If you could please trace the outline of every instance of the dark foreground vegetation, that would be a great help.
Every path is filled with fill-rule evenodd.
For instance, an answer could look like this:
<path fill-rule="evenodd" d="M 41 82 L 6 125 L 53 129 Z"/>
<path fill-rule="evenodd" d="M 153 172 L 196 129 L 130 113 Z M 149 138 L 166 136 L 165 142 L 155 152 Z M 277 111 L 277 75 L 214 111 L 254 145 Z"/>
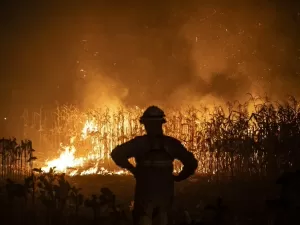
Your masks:
<path fill-rule="evenodd" d="M 87 224 L 132 224 L 131 214 L 134 179 L 130 176 L 104 176 L 96 175 L 73 177 L 67 177 L 63 174 L 57 174 L 53 169 L 47 173 L 36 170 L 33 175 L 26 178 L 24 182 L 15 183 L 8 178 L 1 186 L 1 208 L 0 212 L 1 224 L 60 224 L 64 225 Z M 299 191 L 300 172 L 286 173 L 272 183 L 270 180 L 252 180 L 245 181 L 231 180 L 217 181 L 206 176 L 195 176 L 188 180 L 178 184 L 176 188 L 176 196 L 173 210 L 170 214 L 170 220 L 175 224 L 281 224 L 299 224 L 300 195 Z M 77 187 L 84 187 L 83 190 Z"/>
<path fill-rule="evenodd" d="M 173 211 L 170 215 L 170 220 L 177 224 L 296 224 L 300 224 L 299 218 L 300 202 L 300 136 L 300 110 L 299 103 L 292 97 L 282 104 L 271 102 L 267 99 L 259 103 L 253 98 L 245 104 L 235 103 L 229 103 L 226 109 L 218 107 L 209 112 L 201 111 L 191 109 L 183 113 L 178 111 L 171 114 L 165 129 L 167 134 L 179 138 L 197 157 L 199 161 L 199 175 L 176 185 L 176 199 Z M 1 170 L 1 175 L 3 182 L 1 186 L 1 208 L 0 212 L 1 224 L 131 224 L 132 193 L 134 181 L 131 176 L 99 176 L 95 175 L 87 176 L 69 177 L 51 170 L 47 173 L 33 167 L 34 158 L 31 141 L 23 141 L 18 145 L 15 139 L 2 139 L 0 144 Z M 114 128 L 108 130 L 115 132 L 115 136 L 99 132 L 92 137 L 106 142 L 110 138 L 113 143 L 120 143 L 142 133 L 134 113 L 128 113 L 127 118 L 132 126 L 125 130 L 117 123 L 124 123 L 124 117 L 120 114 L 115 119 Z M 98 127 L 108 126 L 105 121 L 98 119 Z M 60 125 L 69 129 L 67 124 L 60 117 Z M 94 112 L 94 117 L 107 118 L 102 114 Z M 248 110 L 251 103 L 252 111 Z"/>

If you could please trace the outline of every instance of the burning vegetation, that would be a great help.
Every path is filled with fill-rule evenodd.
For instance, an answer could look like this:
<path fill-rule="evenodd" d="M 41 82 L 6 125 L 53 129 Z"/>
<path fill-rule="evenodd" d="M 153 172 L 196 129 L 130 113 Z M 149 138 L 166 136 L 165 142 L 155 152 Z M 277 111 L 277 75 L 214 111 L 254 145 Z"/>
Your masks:
<path fill-rule="evenodd" d="M 290 168 L 295 168 L 299 167 L 298 155 L 300 128 L 300 112 L 299 103 L 292 97 L 281 103 L 273 102 L 268 99 L 251 98 L 243 104 L 238 102 L 229 103 L 223 107 L 219 106 L 209 109 L 202 107 L 197 108 L 193 107 L 178 110 L 174 109 L 167 110 L 167 122 L 164 128 L 166 134 L 178 138 L 189 150 L 193 152 L 199 161 L 198 174 L 208 174 L 238 176 L 262 176 Z M 137 108 L 126 109 L 121 108 L 115 112 L 107 108 L 95 109 L 82 112 L 72 106 L 60 106 L 56 111 L 51 120 L 45 116 L 41 121 L 56 121 L 52 123 L 42 123 L 39 133 L 42 138 L 50 143 L 60 143 L 60 150 L 58 156 L 49 156 L 42 166 L 42 169 L 47 170 L 51 167 L 56 167 L 57 171 L 70 175 L 101 174 L 126 174 L 126 171 L 118 170 L 110 160 L 110 152 L 115 146 L 144 133 L 143 127 L 139 123 L 138 119 L 143 109 Z M 175 172 L 181 169 L 180 163 L 175 162 Z"/>

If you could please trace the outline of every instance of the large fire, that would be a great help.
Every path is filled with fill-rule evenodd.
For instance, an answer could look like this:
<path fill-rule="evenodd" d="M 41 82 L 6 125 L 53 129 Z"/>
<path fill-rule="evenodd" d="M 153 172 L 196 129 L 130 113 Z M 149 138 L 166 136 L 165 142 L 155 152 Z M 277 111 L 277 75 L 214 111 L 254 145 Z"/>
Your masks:
<path fill-rule="evenodd" d="M 258 155 L 257 150 L 249 145 L 249 141 L 253 139 L 255 142 L 264 141 L 266 134 L 262 132 L 256 120 L 262 120 L 257 116 L 253 117 L 251 111 L 265 117 L 262 110 L 258 107 L 259 101 L 250 102 L 249 104 L 238 104 L 234 109 L 232 105 L 225 108 L 216 106 L 210 110 L 199 107 L 199 109 L 193 108 L 178 110 L 171 109 L 166 112 L 168 121 L 164 126 L 164 130 L 166 134 L 181 140 L 187 149 L 193 152 L 199 162 L 199 164 L 197 172 L 201 174 L 214 174 L 218 171 L 222 171 L 226 173 L 232 172 L 231 168 L 246 168 L 247 163 L 259 166 L 264 159 L 264 154 Z M 45 161 L 42 170 L 47 171 L 54 166 L 57 172 L 65 173 L 71 176 L 79 175 L 98 174 L 108 175 L 109 174 L 128 174 L 127 170 L 120 170 L 112 161 L 110 155 L 112 149 L 118 145 L 123 143 L 133 138 L 138 135 L 144 135 L 144 130 L 139 122 L 139 118 L 143 110 L 139 108 L 114 110 L 92 109 L 86 112 L 81 112 L 77 109 L 73 107 L 60 107 L 57 111 L 55 119 L 55 134 L 52 140 L 56 142 L 56 146 L 60 145 L 59 157 Z M 245 161 L 241 160 L 244 156 L 239 153 L 233 154 L 234 149 L 241 149 L 248 154 Z M 175 161 L 174 170 L 178 172 L 182 167 L 181 162 Z M 59 135 L 63 139 L 56 140 Z"/>
<path fill-rule="evenodd" d="M 101 161 L 104 161 L 106 156 L 104 152 L 100 150 L 101 145 L 98 138 L 93 138 L 93 134 L 101 131 L 93 120 L 87 120 L 82 130 L 80 137 L 73 136 L 70 140 L 70 144 L 66 146 L 61 144 L 62 152 L 58 158 L 52 160 L 46 161 L 46 166 L 42 168 L 45 171 L 49 171 L 49 169 L 55 167 L 56 171 L 60 172 L 65 173 L 71 176 L 77 175 L 100 174 L 117 174 L 119 175 L 128 173 L 124 170 L 109 170 L 100 165 Z M 92 149 L 89 150 L 85 155 L 81 157 L 76 154 L 77 151 L 75 146 L 75 142 L 78 137 L 81 142 L 91 138 Z"/>
<path fill-rule="evenodd" d="M 112 161 L 110 157 L 111 150 L 117 145 L 122 143 L 138 135 L 144 134 L 144 130 L 140 124 L 138 119 L 143 110 L 137 107 L 131 110 L 124 110 L 120 109 L 119 111 L 114 110 L 108 111 L 92 111 L 81 116 L 80 119 L 74 119 L 65 126 L 75 123 L 77 123 L 76 127 L 80 129 L 80 132 L 74 132 L 74 127 L 68 128 L 72 134 L 66 144 L 60 143 L 60 156 L 51 160 L 47 160 L 41 170 L 47 171 L 51 168 L 55 167 L 55 171 L 67 174 L 71 176 L 80 175 L 96 174 L 109 175 L 120 175 L 129 174 L 128 171 L 119 169 Z M 181 171 L 181 165 L 179 162 L 175 162 L 174 171 Z M 67 117 L 75 114 L 70 113 Z M 130 160 L 134 165 L 134 160 Z"/>

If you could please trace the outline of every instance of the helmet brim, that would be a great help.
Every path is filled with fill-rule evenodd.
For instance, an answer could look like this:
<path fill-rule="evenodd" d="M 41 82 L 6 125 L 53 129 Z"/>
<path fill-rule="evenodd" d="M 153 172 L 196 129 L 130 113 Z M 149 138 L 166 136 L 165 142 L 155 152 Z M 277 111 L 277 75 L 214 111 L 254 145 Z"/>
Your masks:
<path fill-rule="evenodd" d="M 140 121 L 141 124 L 145 124 L 145 122 L 155 121 L 160 122 L 163 124 L 166 123 L 166 119 L 165 118 L 161 118 L 151 117 L 147 118 L 141 117 L 139 121 Z"/>

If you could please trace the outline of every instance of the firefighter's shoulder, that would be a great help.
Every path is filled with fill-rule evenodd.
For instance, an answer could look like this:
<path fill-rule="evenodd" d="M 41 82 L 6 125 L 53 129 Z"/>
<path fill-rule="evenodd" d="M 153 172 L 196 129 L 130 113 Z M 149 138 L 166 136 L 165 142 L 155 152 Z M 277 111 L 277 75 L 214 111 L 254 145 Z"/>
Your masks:
<path fill-rule="evenodd" d="M 146 135 L 142 135 L 140 136 L 136 136 L 131 140 L 136 141 L 142 141 L 146 140 Z"/>
<path fill-rule="evenodd" d="M 166 143 L 167 143 L 173 146 L 183 146 L 181 141 L 173 137 L 165 135 L 165 137 Z"/>
<path fill-rule="evenodd" d="M 137 136 L 135 137 L 128 142 L 131 142 L 133 144 L 144 144 L 142 143 L 146 142 L 147 139 L 146 136 Z"/>
<path fill-rule="evenodd" d="M 141 137 L 143 136 L 137 136 L 133 138 L 124 142 L 125 143 L 121 143 L 116 146 L 117 148 L 121 148 L 121 147 L 123 148 L 138 144 L 139 143 L 141 143 L 142 139 Z"/>

